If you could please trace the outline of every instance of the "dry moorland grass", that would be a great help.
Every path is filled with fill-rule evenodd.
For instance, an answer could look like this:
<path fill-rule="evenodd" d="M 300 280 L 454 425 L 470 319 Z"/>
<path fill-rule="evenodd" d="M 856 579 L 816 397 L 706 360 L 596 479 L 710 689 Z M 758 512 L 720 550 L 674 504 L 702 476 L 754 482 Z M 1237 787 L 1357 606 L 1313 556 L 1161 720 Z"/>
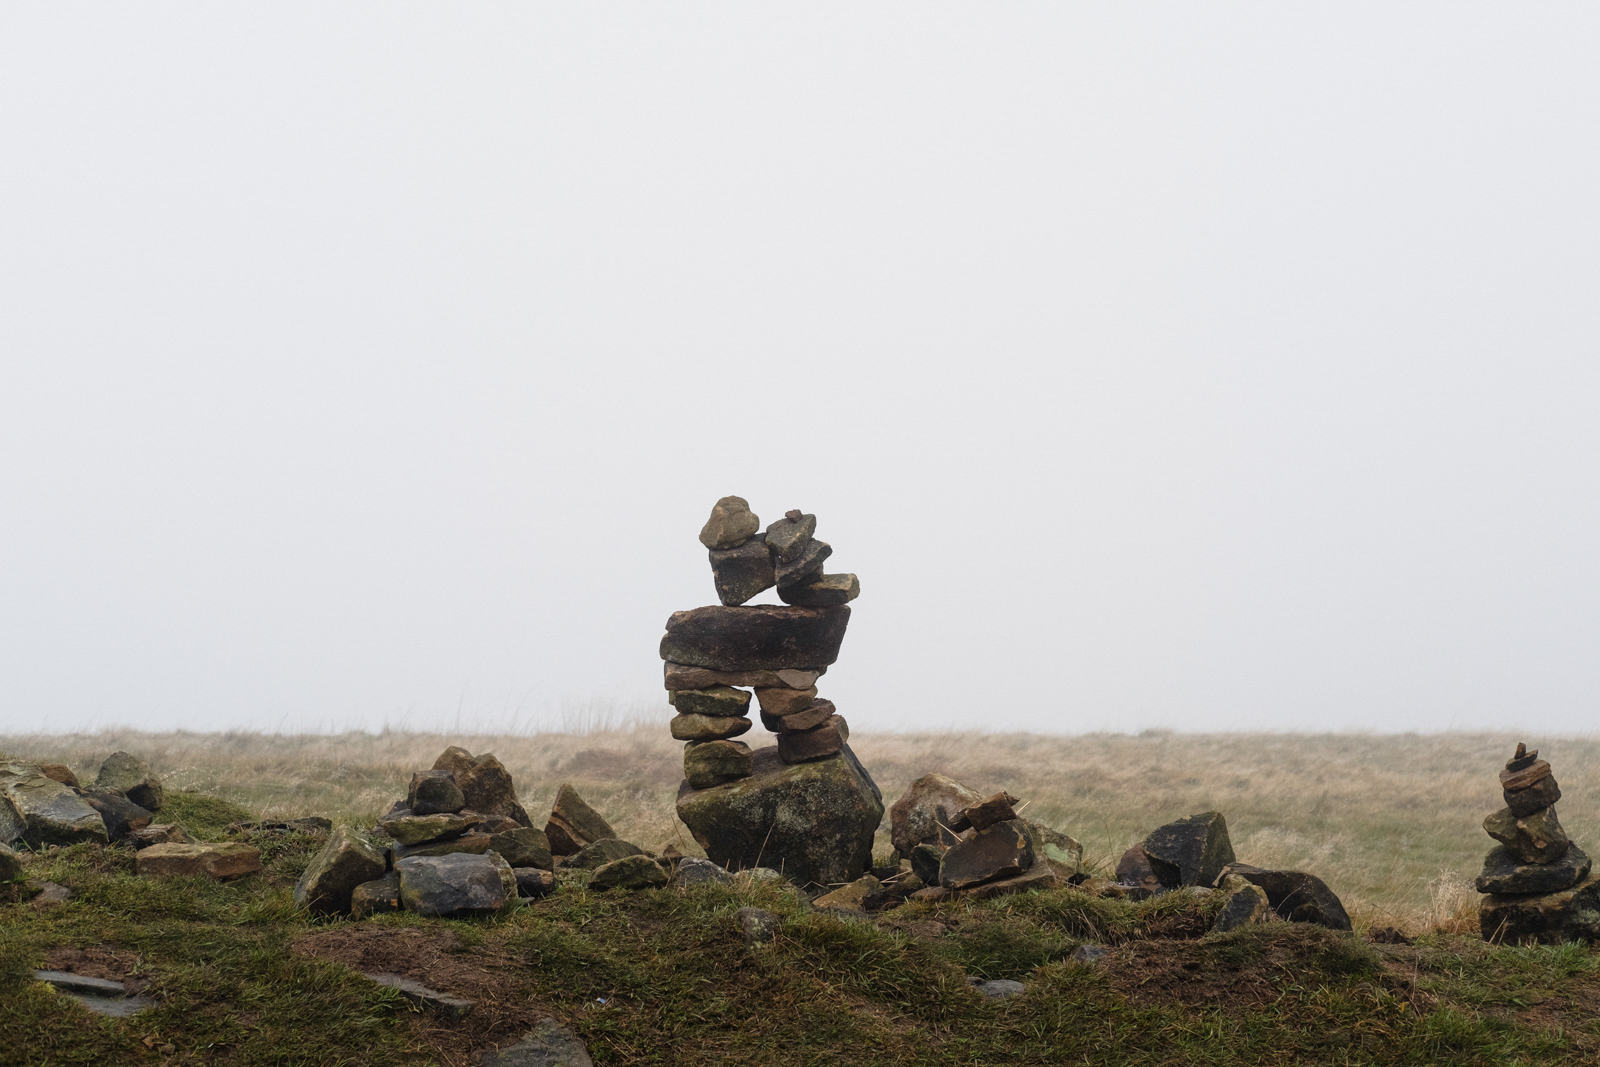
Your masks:
<path fill-rule="evenodd" d="M 1265 866 L 1290 866 L 1319 874 L 1342 896 L 1359 925 L 1476 929 L 1471 881 L 1489 844 L 1480 820 L 1501 804 L 1494 776 L 1520 737 L 1507 734 L 1386 735 L 1174 734 L 1060 736 L 944 733 L 855 735 L 853 746 L 890 801 L 920 774 L 938 770 L 986 791 L 1004 788 L 1029 802 L 1028 814 L 1082 840 L 1088 859 L 1109 867 L 1123 849 L 1163 822 L 1207 809 L 1225 812 L 1239 859 Z M 0 752 L 69 764 L 81 776 L 92 775 L 106 754 L 120 748 L 148 758 L 174 789 L 193 788 L 224 797 L 272 819 L 314 814 L 368 821 L 404 793 L 409 777 L 451 743 L 497 755 L 514 775 L 529 813 L 543 815 L 561 782 L 572 781 L 626 838 L 656 849 L 670 842 L 694 851 L 672 808 L 680 777 L 681 747 L 656 726 L 591 733 L 492 737 L 414 733 L 291 735 L 106 732 L 89 735 L 0 737 Z M 1576 841 L 1600 845 L 1600 740 L 1524 738 L 1554 763 L 1562 787 L 1561 820 Z M 878 851 L 889 850 L 885 826 Z"/>

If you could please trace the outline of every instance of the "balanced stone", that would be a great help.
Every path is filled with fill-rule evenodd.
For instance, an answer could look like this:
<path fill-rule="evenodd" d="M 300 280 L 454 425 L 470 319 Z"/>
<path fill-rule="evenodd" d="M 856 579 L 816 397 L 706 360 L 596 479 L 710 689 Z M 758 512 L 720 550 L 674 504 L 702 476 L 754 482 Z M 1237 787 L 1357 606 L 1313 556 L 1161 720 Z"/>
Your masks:
<path fill-rule="evenodd" d="M 1521 862 L 1531 864 L 1549 864 L 1560 858 L 1570 843 L 1558 820 L 1555 809 L 1550 807 L 1541 809 L 1523 818 L 1517 818 L 1508 807 L 1486 817 L 1483 824 L 1485 831 Z"/>
<path fill-rule="evenodd" d="M 1016 819 L 993 825 L 952 846 L 942 857 L 939 874 L 939 884 L 949 889 L 958 890 L 996 879 L 1018 875 L 1032 867 L 1035 859 L 1029 835 Z"/>
<path fill-rule="evenodd" d="M 460 834 L 479 821 L 478 813 L 467 811 L 420 815 L 410 815 L 380 818 L 377 827 L 394 840 L 405 845 L 414 845 Z"/>
<path fill-rule="evenodd" d="M 751 719 L 744 717 L 712 716 L 692 714 L 679 714 L 673 718 L 670 725 L 671 737 L 681 741 L 706 741 L 732 738 L 748 732 L 754 726 Z"/>
<path fill-rule="evenodd" d="M 731 871 L 761 866 L 778 869 L 796 885 L 836 885 L 856 880 L 871 866 L 873 837 L 884 812 L 880 793 L 868 774 L 846 746 L 838 759 L 787 766 L 770 746 L 752 754 L 749 776 L 707 788 L 696 788 L 690 781 L 681 786 L 677 802 L 677 813 L 712 861 Z"/>
<path fill-rule="evenodd" d="M 153 774 L 145 761 L 125 752 L 115 752 L 104 761 L 98 773 L 94 788 L 98 790 L 119 792 L 141 807 L 152 812 L 160 811 L 164 802 L 164 788 L 160 779 Z"/>
<path fill-rule="evenodd" d="M 724 686 L 713 686 L 708 688 L 675 690 L 672 694 L 672 704 L 680 714 L 692 714 L 717 717 L 746 716 L 751 698 L 751 693 L 745 690 Z"/>
<path fill-rule="evenodd" d="M 422 816 L 457 812 L 466 807 L 465 797 L 452 772 L 448 770 L 435 769 L 416 772 L 411 779 L 405 805 L 414 815 Z"/>
<path fill-rule="evenodd" d="M 810 540 L 804 546 L 791 560 L 779 562 L 775 569 L 776 583 L 780 590 L 795 585 L 809 576 L 820 572 L 824 562 L 832 553 L 831 546 L 822 541 Z"/>
<path fill-rule="evenodd" d="M 775 584 L 776 578 L 772 557 L 764 540 L 759 535 L 736 547 L 728 549 L 710 549 L 709 556 L 714 585 L 721 603 L 730 606 L 742 604 Z"/>
<path fill-rule="evenodd" d="M 1219 812 L 1206 812 L 1165 825 L 1152 832 L 1144 841 L 1143 848 L 1154 872 L 1163 886 L 1170 888 L 1213 884 L 1223 868 L 1235 860 L 1224 817 Z"/>
<path fill-rule="evenodd" d="M 1503 790 L 1503 798 L 1509 810 L 1518 818 L 1523 818 L 1533 814 L 1558 802 L 1562 795 L 1556 779 L 1552 776 L 1546 775 L 1526 787 L 1515 790 Z"/>
<path fill-rule="evenodd" d="M 834 714 L 819 725 L 803 731 L 782 733 L 778 735 L 777 753 L 785 763 L 792 764 L 824 759 L 839 754 L 844 744 L 844 737 L 838 725 L 842 720 Z"/>
<path fill-rule="evenodd" d="M 448 761 L 465 800 L 465 806 L 484 815 L 508 818 L 523 826 L 532 826 L 532 821 L 518 800 L 513 780 L 509 772 L 491 752 L 474 757 L 468 755 L 471 764 L 462 768 L 456 753 L 465 754 L 464 750 L 452 749 L 446 753 L 453 758 Z"/>
<path fill-rule="evenodd" d="M 1014 808 L 1019 799 L 1002 791 L 962 810 L 950 827 L 958 832 L 969 828 L 980 832 L 999 822 L 1011 820 L 1017 817 Z"/>
<path fill-rule="evenodd" d="M 769 687 L 785 687 L 799 689 L 813 687 L 827 668 L 742 671 L 720 671 L 668 662 L 664 666 L 665 688 L 669 690 L 702 689 L 718 686 Z"/>
<path fill-rule="evenodd" d="M 859 579 L 854 573 L 836 574 L 817 573 L 793 584 L 779 588 L 778 595 L 785 603 L 798 606 L 823 608 L 844 605 L 857 598 L 860 593 Z"/>
<path fill-rule="evenodd" d="M 823 609 L 768 605 L 737 607 L 710 606 L 672 614 L 659 649 L 664 660 L 722 671 L 812 669 L 835 662 L 847 628 L 851 609 L 847 606 Z"/>
<path fill-rule="evenodd" d="M 1575 843 L 1569 845 L 1560 858 L 1549 864 L 1524 864 L 1504 846 L 1495 847 L 1487 854 L 1483 871 L 1475 881 L 1478 892 L 1501 895 L 1550 893 L 1567 889 L 1575 885 L 1589 873 L 1591 864 L 1589 857 Z"/>
<path fill-rule="evenodd" d="M 726 549 L 735 547 L 754 535 L 760 527 L 759 518 L 751 512 L 747 500 L 737 496 L 727 496 L 718 500 L 712 509 L 710 517 L 699 535 L 699 541 L 709 549 Z"/>
<path fill-rule="evenodd" d="M 960 839 L 949 827 L 961 810 L 983 800 L 982 794 L 961 783 L 942 774 L 930 773 L 914 781 L 890 809 L 891 843 L 900 857 L 909 857 L 916 846 L 926 843 L 948 847 Z"/>
<path fill-rule="evenodd" d="M 809 707 L 816 696 L 817 691 L 815 686 L 805 688 L 795 689 L 784 687 L 757 688 L 755 692 L 762 712 L 779 717 L 786 716 Z M 680 705 L 679 711 L 687 710 Z"/>
<path fill-rule="evenodd" d="M 781 716 L 771 715 L 763 709 L 761 716 L 764 727 L 773 732 L 781 734 L 803 732 L 817 727 L 835 716 L 835 705 L 831 701 L 820 699 L 813 699 L 798 710 Z"/>
<path fill-rule="evenodd" d="M 553 855 L 571 855 L 593 841 L 617 836 L 606 820 L 584 801 L 573 787 L 564 783 L 558 790 L 545 831 Z"/>
<path fill-rule="evenodd" d="M 744 778 L 752 774 L 752 752 L 746 743 L 730 740 L 715 740 L 702 742 L 692 742 L 686 748 L 684 759 L 685 779 L 691 788 L 699 790 L 707 789 L 726 782 Z"/>
<path fill-rule="evenodd" d="M 784 518 L 772 524 L 767 528 L 765 539 L 774 558 L 781 563 L 790 561 L 803 551 L 807 543 L 812 540 L 816 529 L 816 516 L 801 513 L 797 510 L 788 512 Z"/>
<path fill-rule="evenodd" d="M 1279 917 L 1288 921 L 1317 924 L 1331 929 L 1347 931 L 1352 930 L 1352 923 L 1341 901 L 1319 877 L 1305 872 L 1265 869 L 1242 863 L 1232 863 L 1223 869 L 1216 884 L 1222 888 L 1229 878 L 1242 878 L 1263 890 L 1271 907 Z"/>

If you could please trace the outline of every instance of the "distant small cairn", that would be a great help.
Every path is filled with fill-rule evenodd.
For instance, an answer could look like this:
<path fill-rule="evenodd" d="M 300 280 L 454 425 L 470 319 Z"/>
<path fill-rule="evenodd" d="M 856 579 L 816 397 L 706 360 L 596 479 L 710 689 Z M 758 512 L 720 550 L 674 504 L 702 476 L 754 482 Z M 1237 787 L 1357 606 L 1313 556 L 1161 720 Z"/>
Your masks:
<path fill-rule="evenodd" d="M 1499 844 L 1488 853 L 1475 887 L 1486 896 L 1480 908 L 1481 933 L 1485 940 L 1517 944 L 1600 940 L 1600 876 L 1591 875 L 1591 858 L 1562 830 L 1554 806 L 1562 795 L 1549 763 L 1521 743 L 1498 776 L 1506 806 L 1484 819 L 1484 828 Z"/>

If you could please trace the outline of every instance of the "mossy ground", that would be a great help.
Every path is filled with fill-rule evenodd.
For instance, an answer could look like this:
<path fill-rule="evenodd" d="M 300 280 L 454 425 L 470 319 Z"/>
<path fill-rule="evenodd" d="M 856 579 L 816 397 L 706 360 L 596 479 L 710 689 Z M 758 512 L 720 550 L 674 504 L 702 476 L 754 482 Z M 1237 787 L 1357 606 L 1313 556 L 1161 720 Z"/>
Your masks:
<path fill-rule="evenodd" d="M 1578 947 L 1513 950 L 1448 935 L 1425 937 L 1415 946 L 1379 946 L 1314 927 L 1272 924 L 1221 937 L 1205 935 L 1212 903 L 1177 894 L 1138 905 L 1100 899 L 1067 889 L 978 903 L 906 905 L 869 923 L 815 913 L 793 891 L 764 885 L 604 894 L 573 885 L 496 918 L 437 922 L 398 915 L 359 923 L 313 921 L 293 907 L 292 883 L 320 842 L 315 836 L 260 835 L 267 869 L 232 883 L 137 878 L 131 853 L 80 845 L 36 856 L 27 873 L 72 887 L 72 901 L 42 909 L 27 903 L 0 905 L 0 1046 L 5 1064 L 236 1064 L 311 1065 L 466 1064 L 480 1048 L 512 1041 L 535 1020 L 551 1014 L 575 1026 L 599 1064 L 887 1065 L 1568 1064 L 1600 1062 L 1600 955 Z M 159 1006 L 128 1020 L 100 1018 L 27 978 L 30 971 L 73 949 L 114 950 L 127 976 L 146 980 Z M 394 992 L 361 978 L 356 969 L 397 971 L 479 1003 L 462 1021 L 416 1009 Z M 199 837 L 218 837 L 242 812 L 221 802 L 185 793 L 171 809 Z M 761 949 L 744 945 L 733 912 L 748 903 L 783 915 L 779 938 Z M 967 976 L 1023 979 L 1028 992 L 1007 1002 L 987 1001 L 968 989 Z M 1074 947 L 1087 941 L 1113 946 L 1107 967 L 1092 970 L 1068 962 Z"/>

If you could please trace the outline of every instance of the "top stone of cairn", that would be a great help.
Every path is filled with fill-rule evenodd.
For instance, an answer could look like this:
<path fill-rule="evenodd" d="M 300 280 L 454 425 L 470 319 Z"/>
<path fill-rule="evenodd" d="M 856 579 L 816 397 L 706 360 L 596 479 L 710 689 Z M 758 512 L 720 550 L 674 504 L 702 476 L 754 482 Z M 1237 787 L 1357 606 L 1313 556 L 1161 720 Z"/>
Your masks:
<path fill-rule="evenodd" d="M 712 510 L 711 515 L 699 535 L 699 541 L 709 549 L 723 550 L 734 548 L 744 543 L 760 529 L 759 518 L 751 512 L 747 500 L 736 496 L 727 496 L 718 500 Z"/>

